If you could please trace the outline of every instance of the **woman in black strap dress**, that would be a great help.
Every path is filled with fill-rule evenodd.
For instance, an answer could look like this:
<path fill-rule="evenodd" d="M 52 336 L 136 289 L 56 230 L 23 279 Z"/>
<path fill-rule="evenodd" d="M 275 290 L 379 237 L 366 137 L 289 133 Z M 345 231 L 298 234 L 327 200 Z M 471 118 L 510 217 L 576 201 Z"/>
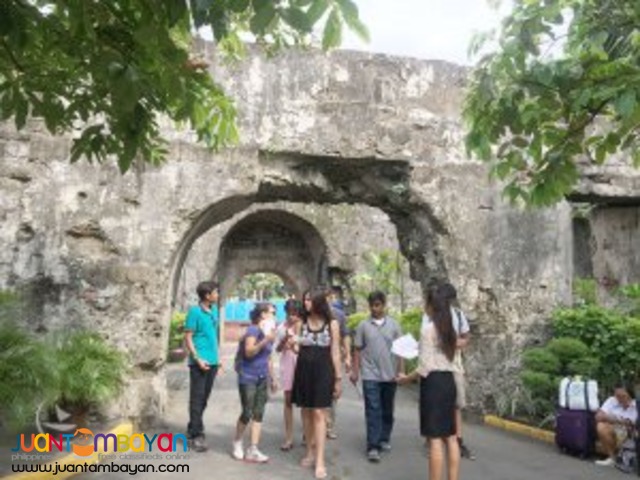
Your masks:
<path fill-rule="evenodd" d="M 326 409 L 330 407 L 334 398 L 338 398 L 341 394 L 340 337 L 338 322 L 333 318 L 323 289 L 316 289 L 311 296 L 311 306 L 309 314 L 302 324 L 298 327 L 297 338 L 298 359 L 296 365 L 292 393 L 292 402 L 302 408 L 303 419 L 307 449 L 306 454 L 301 463 L 304 467 L 315 465 L 315 477 L 321 479 L 327 476 L 324 456 L 326 433 Z"/>

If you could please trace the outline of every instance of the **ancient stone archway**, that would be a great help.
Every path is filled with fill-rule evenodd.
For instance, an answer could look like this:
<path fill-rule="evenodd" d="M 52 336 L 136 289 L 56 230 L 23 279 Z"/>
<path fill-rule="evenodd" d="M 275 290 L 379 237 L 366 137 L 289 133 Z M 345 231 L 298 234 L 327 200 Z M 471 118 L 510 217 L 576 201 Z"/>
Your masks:
<path fill-rule="evenodd" d="M 437 237 L 443 233 L 442 223 L 436 218 L 431 207 L 411 195 L 409 162 L 371 159 L 354 159 L 348 163 L 338 158 L 285 154 L 283 155 L 265 154 L 259 156 L 258 161 L 268 174 L 264 175 L 256 192 L 250 195 L 225 198 L 204 209 L 184 235 L 173 257 L 171 298 L 175 299 L 180 273 L 190 248 L 198 238 L 211 228 L 234 217 L 254 204 L 267 203 L 285 200 L 290 202 L 328 204 L 362 204 L 378 208 L 387 214 L 396 228 L 401 251 L 409 263 L 412 277 L 418 280 L 425 286 L 438 279 L 448 278 L 443 257 L 437 245 Z M 307 285 L 328 280 L 330 266 L 326 262 L 322 238 L 315 228 L 303 220 L 285 212 L 269 211 L 250 215 L 229 232 L 228 238 L 251 244 L 260 241 L 247 233 L 254 226 L 262 224 L 269 231 L 278 225 L 289 224 L 289 236 L 307 245 L 313 261 L 304 270 L 315 271 L 315 276 L 297 274 L 298 278 L 306 277 Z M 225 277 L 238 279 L 251 270 L 282 272 L 282 265 L 272 266 L 266 256 L 262 256 L 252 268 L 247 261 L 244 273 L 240 268 L 236 273 L 230 263 L 221 262 L 217 269 L 217 276 L 224 283 Z M 229 249 L 229 257 L 239 261 L 242 248 L 223 243 L 223 248 Z"/>
<path fill-rule="evenodd" d="M 222 296 L 227 296 L 245 275 L 258 272 L 271 272 L 280 276 L 292 291 L 299 295 L 310 285 L 325 282 L 327 277 L 326 264 L 326 245 L 316 228 L 305 220 L 288 212 L 273 210 L 260 210 L 241 219 L 226 235 L 221 245 L 215 276 L 220 281 Z"/>
<path fill-rule="evenodd" d="M 475 339 L 468 356 L 471 404 L 479 407 L 506 391 L 517 369 L 522 348 L 543 336 L 549 310 L 569 298 L 571 290 L 571 216 L 566 204 L 543 212 L 515 210 L 501 200 L 499 186 L 488 181 L 486 167 L 465 158 L 460 118 L 466 70 L 449 64 L 340 52 L 330 55 L 293 53 L 267 60 L 255 54 L 233 67 L 217 66 L 212 45 L 203 47 L 227 93 L 237 98 L 242 142 L 238 147 L 213 154 L 195 143 L 193 134 L 166 126 L 170 161 L 155 170 L 138 165 L 135 172 L 122 177 L 112 165 L 68 164 L 70 137 L 48 137 L 36 120 L 30 130 L 18 133 L 5 124 L 0 125 L 0 215 L 4 221 L 0 243 L 0 287 L 37 287 L 40 310 L 28 327 L 37 331 L 90 326 L 129 355 L 132 368 L 119 413 L 158 415 L 166 400 L 164 369 L 169 319 L 186 257 L 196 239 L 215 226 L 225 226 L 258 205 L 275 202 L 366 205 L 383 211 L 395 226 L 402 254 L 409 260 L 412 277 L 424 286 L 438 278 L 448 278 L 458 287 L 462 303 L 472 319 Z M 604 194 L 602 187 L 612 176 L 595 175 L 582 182 L 579 193 L 587 198 L 623 199 L 637 205 L 638 178 L 626 173 L 615 176 Z M 630 232 L 637 228 L 634 217 L 629 220 Z M 353 242 L 363 241 L 354 233 Z"/>

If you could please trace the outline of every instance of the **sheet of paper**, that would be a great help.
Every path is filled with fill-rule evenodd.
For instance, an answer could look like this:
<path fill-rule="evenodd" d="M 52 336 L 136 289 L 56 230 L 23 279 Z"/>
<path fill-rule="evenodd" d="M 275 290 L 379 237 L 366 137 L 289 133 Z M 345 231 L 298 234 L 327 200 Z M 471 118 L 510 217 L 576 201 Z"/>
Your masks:
<path fill-rule="evenodd" d="M 262 325 L 262 329 L 265 335 L 269 335 L 276 327 L 276 323 L 275 320 L 270 319 L 265 321 L 264 321 Z"/>
<path fill-rule="evenodd" d="M 391 350 L 393 354 L 405 359 L 415 359 L 418 355 L 418 343 L 415 339 L 411 334 L 407 334 L 400 337 L 393 341 Z"/>

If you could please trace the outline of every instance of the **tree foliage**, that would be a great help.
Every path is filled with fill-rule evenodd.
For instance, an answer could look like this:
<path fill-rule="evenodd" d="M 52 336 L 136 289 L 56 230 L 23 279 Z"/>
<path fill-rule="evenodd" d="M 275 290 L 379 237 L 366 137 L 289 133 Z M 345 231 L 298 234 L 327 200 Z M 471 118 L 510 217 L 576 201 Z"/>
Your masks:
<path fill-rule="evenodd" d="M 85 157 L 90 160 L 103 161 L 111 156 L 116 157 L 121 171 L 126 171 L 137 156 L 153 165 L 161 162 L 167 154 L 160 132 L 159 115 L 165 115 L 177 122 L 188 123 L 207 146 L 217 148 L 237 141 L 234 104 L 207 70 L 208 64 L 192 54 L 191 43 L 195 29 L 210 26 L 220 51 L 236 54 L 242 49 L 241 34 L 250 33 L 261 43 L 272 49 L 309 43 L 314 27 L 322 29 L 322 46 L 329 48 L 339 45 L 344 24 L 366 39 L 368 32 L 359 19 L 357 6 L 350 0 L 120 0 L 97 1 L 77 0 L 3 0 L 0 4 L 0 120 L 13 119 L 18 130 L 23 128 L 29 116 L 42 117 L 48 130 L 55 135 L 69 130 L 76 132 L 70 156 L 72 161 Z"/>
<path fill-rule="evenodd" d="M 375 290 L 380 290 L 389 295 L 398 295 L 400 298 L 400 309 L 404 311 L 404 286 L 402 282 L 402 276 L 407 267 L 405 258 L 396 251 L 387 249 L 379 251 L 368 251 L 363 256 L 365 263 L 365 271 L 354 275 L 351 279 L 353 290 L 358 302 L 366 305 L 368 295 Z"/>
<path fill-rule="evenodd" d="M 236 288 L 234 294 L 245 299 L 249 298 L 262 301 L 275 297 L 284 297 L 286 293 L 286 288 L 284 282 L 278 275 L 265 272 L 259 272 L 244 276 Z"/>
<path fill-rule="evenodd" d="M 616 152 L 628 155 L 636 166 L 640 164 L 640 3 L 636 0 L 516 0 L 511 14 L 503 21 L 498 38 L 498 49 L 481 58 L 472 76 L 464 111 L 468 131 L 466 142 L 468 151 L 491 165 L 493 175 L 506 182 L 504 193 L 511 200 L 537 206 L 557 202 L 570 192 L 578 177 L 578 163 L 602 164 Z M 471 50 L 477 53 L 484 43 L 481 38 Z"/>

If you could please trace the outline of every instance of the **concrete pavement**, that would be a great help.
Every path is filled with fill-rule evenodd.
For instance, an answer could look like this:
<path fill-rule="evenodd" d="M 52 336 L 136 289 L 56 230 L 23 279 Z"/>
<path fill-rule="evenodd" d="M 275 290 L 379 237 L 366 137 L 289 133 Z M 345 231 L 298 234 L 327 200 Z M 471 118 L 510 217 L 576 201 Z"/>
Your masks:
<path fill-rule="evenodd" d="M 235 480 L 268 480 L 313 479 L 313 470 L 299 467 L 298 463 L 304 452 L 300 444 L 299 422 L 296 437 L 297 445 L 291 452 L 283 453 L 279 449 L 282 439 L 282 395 L 277 393 L 271 400 L 267 408 L 261 445 L 261 450 L 272 458 L 267 465 L 253 465 L 233 460 L 230 455 L 231 437 L 240 408 L 235 382 L 235 372 L 229 371 L 217 379 L 205 416 L 209 451 L 201 454 L 190 452 L 188 460 L 154 461 L 149 463 L 181 463 L 189 466 L 189 473 L 138 473 L 135 477 L 141 480 L 150 480 L 154 477 Z M 393 438 L 393 451 L 384 457 L 380 464 L 369 464 L 364 457 L 364 409 L 355 389 L 349 384 L 345 384 L 345 394 L 339 403 L 338 420 L 339 439 L 328 442 L 327 455 L 329 478 L 339 480 L 356 479 L 361 480 L 372 479 L 399 480 L 427 478 L 427 458 L 418 430 L 417 398 L 413 391 L 405 388 L 399 390 L 396 408 L 396 425 Z M 613 468 L 598 467 L 590 461 L 583 461 L 562 455 L 551 445 L 521 437 L 481 425 L 465 425 L 465 440 L 477 453 L 477 461 L 462 460 L 461 478 L 465 480 L 539 480 L 632 479 Z M 184 432 L 187 423 L 188 375 L 185 366 L 173 367 L 170 377 L 173 388 L 171 402 L 167 415 L 167 425 L 158 431 Z M 131 478 L 129 473 L 94 473 L 79 475 L 78 479 L 109 480 Z M 143 461 L 128 461 L 132 466 Z"/>

